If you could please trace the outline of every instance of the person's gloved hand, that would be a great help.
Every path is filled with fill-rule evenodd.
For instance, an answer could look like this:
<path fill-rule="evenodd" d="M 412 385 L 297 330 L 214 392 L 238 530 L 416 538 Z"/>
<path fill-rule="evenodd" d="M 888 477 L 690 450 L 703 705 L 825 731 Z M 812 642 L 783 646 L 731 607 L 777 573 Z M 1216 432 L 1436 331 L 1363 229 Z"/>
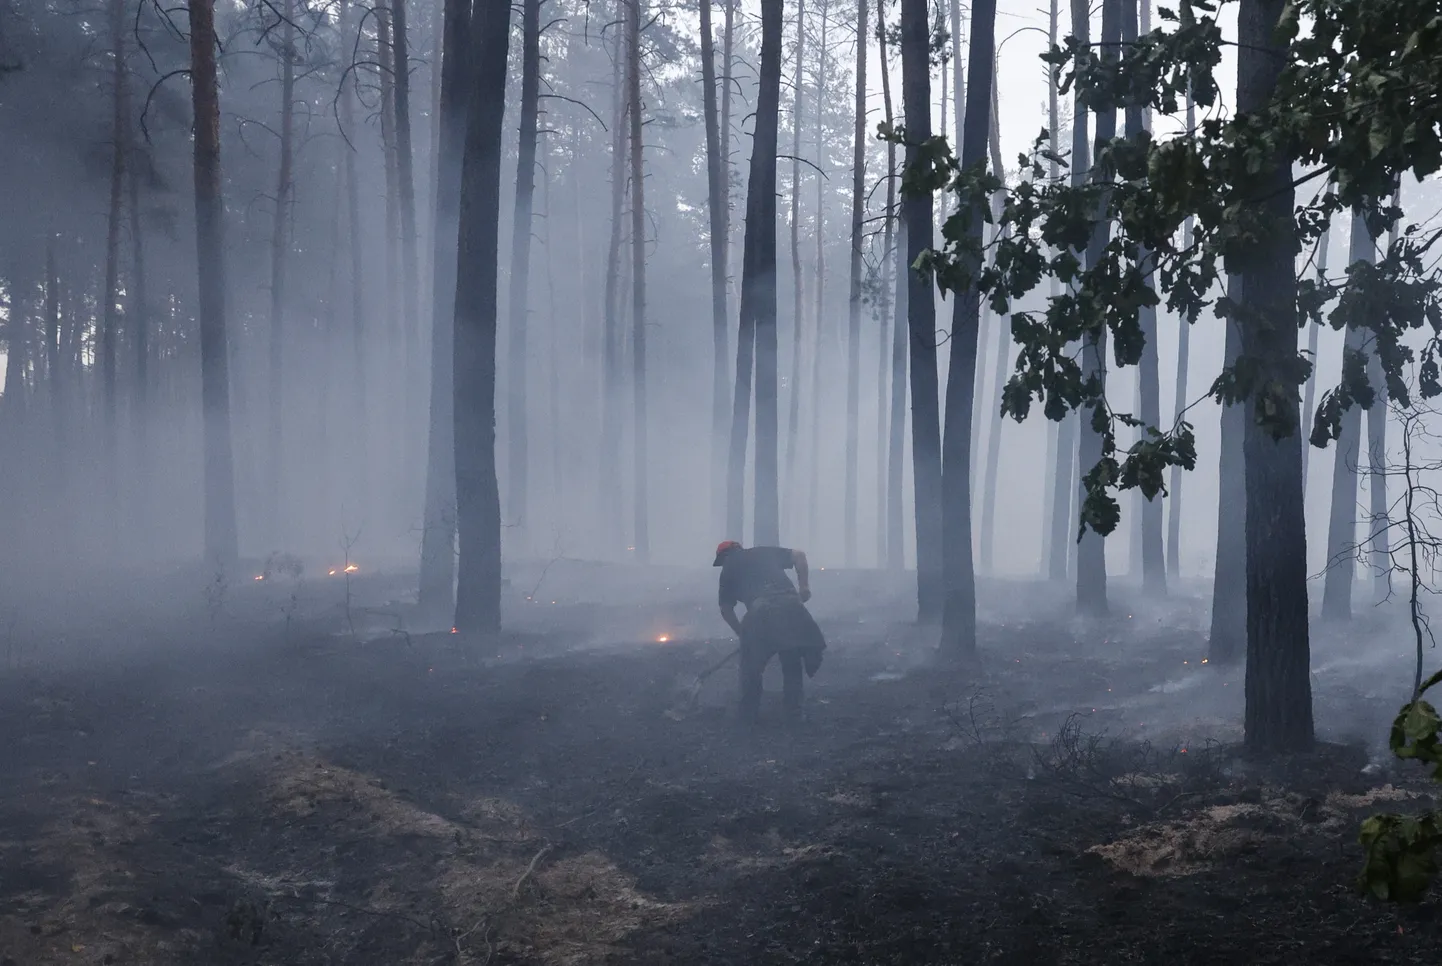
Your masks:
<path fill-rule="evenodd" d="M 803 666 L 808 677 L 813 677 L 821 665 L 823 655 L 823 651 L 819 650 L 808 650 L 803 653 Z"/>
<path fill-rule="evenodd" d="M 811 598 L 811 592 L 808 586 L 799 590 L 800 600 L 804 603 L 808 602 Z"/>

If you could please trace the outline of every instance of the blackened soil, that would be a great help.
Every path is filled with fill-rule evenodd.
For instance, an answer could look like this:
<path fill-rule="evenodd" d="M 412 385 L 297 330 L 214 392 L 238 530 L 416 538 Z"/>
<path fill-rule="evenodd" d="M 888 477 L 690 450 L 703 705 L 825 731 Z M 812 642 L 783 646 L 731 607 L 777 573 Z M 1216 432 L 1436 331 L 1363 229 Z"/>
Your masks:
<path fill-rule="evenodd" d="M 826 621 L 833 648 L 808 691 L 808 721 L 788 727 L 771 704 L 754 731 L 732 722 L 733 668 L 715 673 L 691 702 L 691 681 L 726 651 L 693 635 L 575 651 L 573 629 L 544 614 L 518 619 L 497 660 L 478 660 L 475 646 L 452 635 L 393 635 L 362 643 L 311 622 L 174 620 L 109 634 L 107 654 L 83 670 L 45 668 L 40 638 L 0 681 L 0 962 L 189 964 L 682 963 L 687 964 L 1442 963 L 1435 902 L 1399 912 L 1356 895 L 1357 823 L 1372 810 L 1425 808 L 1429 789 L 1339 743 L 1281 764 L 1246 763 L 1233 752 L 1242 686 L 1235 670 L 1202 668 L 1197 600 L 1089 626 L 1046 616 L 1022 594 L 1023 605 L 984 624 L 979 662 L 936 663 L 916 633 L 849 615 Z M 1367 696 L 1320 684 L 1318 718 Z M 112 639 L 123 632 L 145 637 L 128 650 Z"/>

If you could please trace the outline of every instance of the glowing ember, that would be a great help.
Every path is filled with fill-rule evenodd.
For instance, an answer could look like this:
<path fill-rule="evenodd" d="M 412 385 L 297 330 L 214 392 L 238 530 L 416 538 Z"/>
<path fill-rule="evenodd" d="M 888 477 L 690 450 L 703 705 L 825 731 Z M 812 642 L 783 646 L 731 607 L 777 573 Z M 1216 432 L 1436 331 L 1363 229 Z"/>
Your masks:
<path fill-rule="evenodd" d="M 453 627 L 450 632 L 452 634 L 457 634 L 459 630 L 455 627 Z"/>
<path fill-rule="evenodd" d="M 670 641 L 670 636 L 664 634 L 657 637 L 658 643 L 666 643 Z"/>
<path fill-rule="evenodd" d="M 336 575 L 337 571 L 337 570 L 332 568 L 328 571 L 328 575 Z"/>
<path fill-rule="evenodd" d="M 264 575 L 256 575 L 254 578 L 255 581 L 260 581 L 264 580 Z"/>
<path fill-rule="evenodd" d="M 1205 658 L 1200 662 L 1203 664 L 1207 664 L 1209 659 Z"/>
<path fill-rule="evenodd" d="M 344 571 L 346 573 L 353 573 L 358 571 L 358 566 L 353 564 L 345 566 Z"/>

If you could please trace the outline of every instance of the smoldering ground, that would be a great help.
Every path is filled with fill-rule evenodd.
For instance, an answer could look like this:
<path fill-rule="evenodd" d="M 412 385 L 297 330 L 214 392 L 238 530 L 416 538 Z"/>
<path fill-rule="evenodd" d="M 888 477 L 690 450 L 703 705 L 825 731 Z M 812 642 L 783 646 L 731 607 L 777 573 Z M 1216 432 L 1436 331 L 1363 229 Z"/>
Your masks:
<path fill-rule="evenodd" d="M 450 634 L 408 630 L 400 578 L 359 570 L 346 590 L 318 574 L 295 596 L 279 580 L 244 582 L 213 609 L 196 574 L 152 579 L 142 611 L 133 584 L 59 601 L 8 597 L 7 667 L 4 676 L 0 947 L 14 963 L 620 962 L 1157 962 L 1431 961 L 1439 942 L 1430 902 L 1403 912 L 1370 905 L 1354 893 L 1357 821 L 1377 808 L 1422 808 L 1431 789 L 1376 750 L 1381 718 L 1406 696 L 1409 658 L 1388 612 L 1317 650 L 1313 681 L 1323 744 L 1279 770 L 1239 758 L 1240 673 L 1203 664 L 1206 600 L 1184 587 L 1167 603 L 1129 606 L 1123 585 L 1111 619 L 1076 621 L 1062 591 L 1021 581 L 985 581 L 981 660 L 969 668 L 943 663 L 910 623 L 905 588 L 869 573 L 817 569 L 813 607 L 832 644 L 820 673 L 807 683 L 808 721 L 793 730 L 782 723 L 773 667 L 760 727 L 738 731 L 734 666 L 710 675 L 691 704 L 688 686 L 732 644 L 715 610 L 713 569 L 633 571 L 570 561 L 540 561 L 508 569 L 507 631 L 494 658 L 482 660 Z"/>

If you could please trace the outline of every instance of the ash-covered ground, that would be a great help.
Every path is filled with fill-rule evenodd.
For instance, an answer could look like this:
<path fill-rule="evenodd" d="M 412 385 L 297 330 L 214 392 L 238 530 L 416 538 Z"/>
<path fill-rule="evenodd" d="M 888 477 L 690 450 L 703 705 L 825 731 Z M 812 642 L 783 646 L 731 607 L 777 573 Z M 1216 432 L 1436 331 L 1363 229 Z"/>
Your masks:
<path fill-rule="evenodd" d="M 1314 687 L 1321 746 L 1309 758 L 1262 765 L 1239 757 L 1242 673 L 1203 664 L 1208 607 L 1200 586 L 1175 587 L 1166 603 L 1140 603 L 1125 582 L 1114 582 L 1111 619 L 1074 619 L 1065 588 L 1020 581 L 984 582 L 980 661 L 963 667 L 936 660 L 933 641 L 910 625 L 910 582 L 874 573 L 815 571 L 813 608 L 832 645 L 807 691 L 807 722 L 783 724 L 774 665 L 759 728 L 736 727 L 734 663 L 695 683 L 734 647 L 715 608 L 715 570 L 670 571 L 558 561 L 512 569 L 501 652 L 485 659 L 457 635 L 415 627 L 404 574 L 271 574 L 217 583 L 212 575 L 181 571 L 138 578 L 37 575 L 5 587 L 0 614 L 0 964 L 683 964 L 1442 963 L 1436 902 L 1398 910 L 1357 895 L 1357 824 L 1372 811 L 1428 808 L 1434 788 L 1385 754 L 1386 727 L 1411 685 L 1411 632 L 1379 610 L 1343 629 L 1314 631 Z"/>

